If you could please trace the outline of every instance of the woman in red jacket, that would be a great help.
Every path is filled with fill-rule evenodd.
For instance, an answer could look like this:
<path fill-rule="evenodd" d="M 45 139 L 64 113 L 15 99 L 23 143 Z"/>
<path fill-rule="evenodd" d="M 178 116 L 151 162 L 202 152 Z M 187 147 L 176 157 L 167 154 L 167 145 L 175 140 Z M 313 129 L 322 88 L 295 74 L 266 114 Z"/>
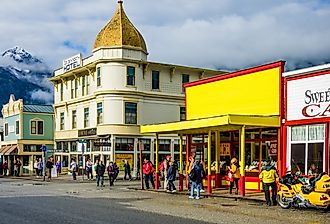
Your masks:
<path fill-rule="evenodd" d="M 144 161 L 143 168 L 143 172 L 145 181 L 146 189 L 147 189 L 151 188 L 149 186 L 149 179 L 152 185 L 154 189 L 155 188 L 154 179 L 153 181 L 153 176 L 154 168 L 152 164 L 149 160 L 145 158 Z"/>

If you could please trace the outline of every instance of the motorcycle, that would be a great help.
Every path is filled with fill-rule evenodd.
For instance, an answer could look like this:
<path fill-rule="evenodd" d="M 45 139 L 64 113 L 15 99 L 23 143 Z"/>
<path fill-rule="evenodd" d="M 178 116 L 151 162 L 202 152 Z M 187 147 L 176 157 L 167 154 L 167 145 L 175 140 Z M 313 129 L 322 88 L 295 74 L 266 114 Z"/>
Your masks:
<path fill-rule="evenodd" d="M 288 174 L 282 177 L 279 181 L 279 190 L 277 194 L 277 202 L 283 209 L 287 209 L 291 207 L 317 208 L 328 209 L 330 208 L 330 177 L 326 173 L 322 173 L 317 176 L 309 179 L 304 178 L 300 176 L 295 176 L 291 174 Z"/>

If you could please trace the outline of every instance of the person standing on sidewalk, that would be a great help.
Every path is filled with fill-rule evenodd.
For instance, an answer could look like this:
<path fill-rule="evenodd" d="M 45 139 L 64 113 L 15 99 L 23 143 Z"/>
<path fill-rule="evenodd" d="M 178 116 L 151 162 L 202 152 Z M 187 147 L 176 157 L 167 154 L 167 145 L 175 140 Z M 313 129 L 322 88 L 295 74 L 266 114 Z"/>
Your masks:
<path fill-rule="evenodd" d="M 238 190 L 239 190 L 238 184 L 240 177 L 240 173 L 239 166 L 238 162 L 236 158 L 232 158 L 231 163 L 231 165 L 229 171 L 231 173 L 232 177 L 230 181 L 230 192 L 228 193 L 232 194 L 233 187 L 235 183 L 236 190 L 235 191 L 236 196 L 238 194 Z"/>
<path fill-rule="evenodd" d="M 200 161 L 198 160 L 197 159 L 194 163 L 194 159 L 192 159 L 191 167 L 191 171 L 189 175 L 190 175 L 191 185 L 191 190 L 190 194 L 189 199 L 194 199 L 194 191 L 196 188 L 197 192 L 197 195 L 195 199 L 200 199 L 200 190 L 202 182 L 202 169 L 200 165 Z"/>
<path fill-rule="evenodd" d="M 168 190 L 166 191 L 171 192 L 173 193 L 176 192 L 176 188 L 174 184 L 174 183 L 176 176 L 176 167 L 174 165 L 173 161 L 170 161 L 169 164 L 169 168 L 167 174 L 168 186 Z"/>
<path fill-rule="evenodd" d="M 160 172 L 161 172 L 164 179 L 164 190 L 167 190 L 168 188 L 168 181 L 167 177 L 168 175 L 169 163 L 171 159 L 171 156 L 169 155 L 167 155 L 162 163 L 161 162 L 160 168 Z"/>
<path fill-rule="evenodd" d="M 93 164 L 89 158 L 86 163 L 86 172 L 88 180 L 92 180 L 93 178 Z"/>
<path fill-rule="evenodd" d="M 43 164 L 41 159 L 40 157 L 37 165 L 38 171 L 37 177 L 41 177 L 43 174 Z"/>
<path fill-rule="evenodd" d="M 48 169 L 48 180 L 51 180 L 51 176 L 53 165 L 52 158 L 49 158 L 46 164 L 46 168 Z"/>
<path fill-rule="evenodd" d="M 143 167 L 143 171 L 145 182 L 146 189 L 150 189 L 149 185 L 149 181 L 150 181 L 154 189 L 155 189 L 155 185 L 153 177 L 154 169 L 152 164 L 149 160 L 145 158 L 144 161 Z"/>
<path fill-rule="evenodd" d="M 96 168 L 96 173 L 97 177 L 96 175 L 97 187 L 98 187 L 101 180 L 101 187 L 104 187 L 104 177 L 105 169 L 105 165 L 104 165 L 102 160 L 100 160 L 99 163 Z"/>
<path fill-rule="evenodd" d="M 113 162 L 110 162 L 107 168 L 108 175 L 109 177 L 109 181 L 110 187 L 114 185 L 114 178 L 115 172 L 115 168 L 113 164 Z"/>
<path fill-rule="evenodd" d="M 57 178 L 58 176 L 59 178 L 61 171 L 61 164 L 60 160 L 58 160 L 55 165 L 56 167 Z"/>
<path fill-rule="evenodd" d="M 8 164 L 7 160 L 5 160 L 2 166 L 3 170 L 3 175 L 6 176 L 8 175 Z"/>
<path fill-rule="evenodd" d="M 277 189 L 276 180 L 278 177 L 277 171 L 276 171 L 275 167 L 271 165 L 271 160 L 267 159 L 266 164 L 262 169 L 261 174 L 260 172 L 259 178 L 263 184 L 264 193 L 265 193 L 266 204 L 267 206 L 271 206 L 272 204 L 271 202 L 269 189 L 271 186 L 272 192 L 272 201 L 274 206 L 277 204 L 276 199 Z"/>
<path fill-rule="evenodd" d="M 72 159 L 72 161 L 70 165 L 70 169 L 72 173 L 73 180 L 76 180 L 76 173 L 78 169 L 78 166 L 75 160 L 76 159 Z"/>
<path fill-rule="evenodd" d="M 129 162 L 126 160 L 125 159 L 124 168 L 124 172 L 125 172 L 124 176 L 124 180 L 128 179 L 126 178 L 128 175 L 129 180 L 133 179 L 132 178 L 131 176 L 131 172 L 130 168 L 131 170 Z"/>

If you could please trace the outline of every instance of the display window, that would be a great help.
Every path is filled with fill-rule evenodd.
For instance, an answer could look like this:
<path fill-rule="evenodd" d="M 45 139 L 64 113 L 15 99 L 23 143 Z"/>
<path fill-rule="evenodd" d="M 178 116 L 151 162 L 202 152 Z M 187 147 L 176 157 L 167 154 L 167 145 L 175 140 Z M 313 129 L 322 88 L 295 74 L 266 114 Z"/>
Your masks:
<path fill-rule="evenodd" d="M 293 173 L 298 172 L 307 175 L 314 175 L 318 173 L 323 172 L 324 168 L 324 161 L 325 139 L 325 124 L 315 124 L 313 125 L 308 125 L 294 126 L 289 128 L 289 143 L 288 162 L 289 167 Z"/>

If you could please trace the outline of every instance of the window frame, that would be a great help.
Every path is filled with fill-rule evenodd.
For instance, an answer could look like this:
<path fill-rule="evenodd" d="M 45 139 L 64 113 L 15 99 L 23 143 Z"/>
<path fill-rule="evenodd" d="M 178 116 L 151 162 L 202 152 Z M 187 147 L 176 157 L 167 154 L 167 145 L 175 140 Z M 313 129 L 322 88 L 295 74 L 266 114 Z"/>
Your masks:
<path fill-rule="evenodd" d="M 97 71 L 97 87 L 100 87 L 101 85 L 101 67 L 97 67 L 96 71 L 97 69 L 96 73 Z"/>
<path fill-rule="evenodd" d="M 15 122 L 15 134 L 18 135 L 20 134 L 20 122 L 21 121 L 17 120 Z"/>
<path fill-rule="evenodd" d="M 182 74 L 181 77 L 182 77 L 181 81 L 182 87 L 182 92 L 184 92 L 184 85 L 185 83 L 189 83 L 190 81 L 190 75 L 188 74 Z M 186 77 L 187 79 L 188 80 L 185 79 Z"/>
<path fill-rule="evenodd" d="M 45 129 L 45 127 L 44 123 L 45 124 L 44 120 L 40 119 L 31 119 L 30 122 L 30 135 L 32 135 L 43 136 L 45 132 L 44 133 Z M 42 129 L 39 128 L 41 122 L 42 124 Z M 41 129 L 41 133 L 40 131 Z"/>
<path fill-rule="evenodd" d="M 137 124 L 138 116 L 137 118 L 138 104 L 135 102 L 124 102 L 124 108 L 125 124 L 137 125 L 135 124 Z M 130 104 L 133 105 L 135 105 L 135 119 L 134 117 L 134 113 L 128 112 L 127 110 L 128 108 L 126 107 Z"/>
<path fill-rule="evenodd" d="M 97 111 L 97 124 L 103 124 L 103 104 L 102 102 L 98 102 L 97 105 L 97 109 L 96 107 Z M 101 109 L 101 112 L 99 112 L 99 109 Z M 100 108 L 99 106 L 100 104 Z"/>
<path fill-rule="evenodd" d="M 7 136 L 9 135 L 9 127 L 8 123 L 5 123 L 4 126 L 4 130 L 5 128 L 4 133 L 5 131 L 4 135 Z"/>
<path fill-rule="evenodd" d="M 136 71 L 134 70 L 136 70 L 134 66 L 127 66 L 126 73 L 126 85 L 129 86 L 135 86 L 135 77 Z M 129 72 L 132 68 L 133 74 L 129 74 L 131 73 Z"/>
<path fill-rule="evenodd" d="M 61 82 L 60 87 L 60 101 L 63 101 L 64 99 L 64 86 L 63 82 Z"/>
<path fill-rule="evenodd" d="M 60 115 L 60 130 L 64 130 L 65 126 L 65 116 L 64 112 L 61 112 Z"/>
<path fill-rule="evenodd" d="M 84 108 L 84 128 L 91 126 L 90 125 L 89 119 L 90 121 L 89 112 L 89 107 L 85 107 L 87 108 Z"/>
<path fill-rule="evenodd" d="M 180 121 L 185 121 L 186 119 L 186 108 L 184 107 L 180 107 Z"/>
<path fill-rule="evenodd" d="M 71 82 L 71 99 L 74 99 L 75 97 L 75 88 L 74 83 L 75 85 L 75 79 L 72 79 Z"/>
<path fill-rule="evenodd" d="M 152 84 L 151 82 L 152 86 L 152 90 L 160 90 L 160 71 L 154 70 L 152 70 L 151 78 L 152 82 L 151 80 Z M 154 78 L 158 77 L 157 78 L 157 79 Z"/>
<path fill-rule="evenodd" d="M 72 110 L 71 115 L 71 119 L 72 119 L 71 123 L 71 127 L 72 129 L 76 129 L 77 127 L 77 111 L 76 110 Z"/>
<path fill-rule="evenodd" d="M 85 88 L 86 84 L 85 81 L 85 76 L 81 76 L 82 88 L 82 96 L 85 96 Z"/>

